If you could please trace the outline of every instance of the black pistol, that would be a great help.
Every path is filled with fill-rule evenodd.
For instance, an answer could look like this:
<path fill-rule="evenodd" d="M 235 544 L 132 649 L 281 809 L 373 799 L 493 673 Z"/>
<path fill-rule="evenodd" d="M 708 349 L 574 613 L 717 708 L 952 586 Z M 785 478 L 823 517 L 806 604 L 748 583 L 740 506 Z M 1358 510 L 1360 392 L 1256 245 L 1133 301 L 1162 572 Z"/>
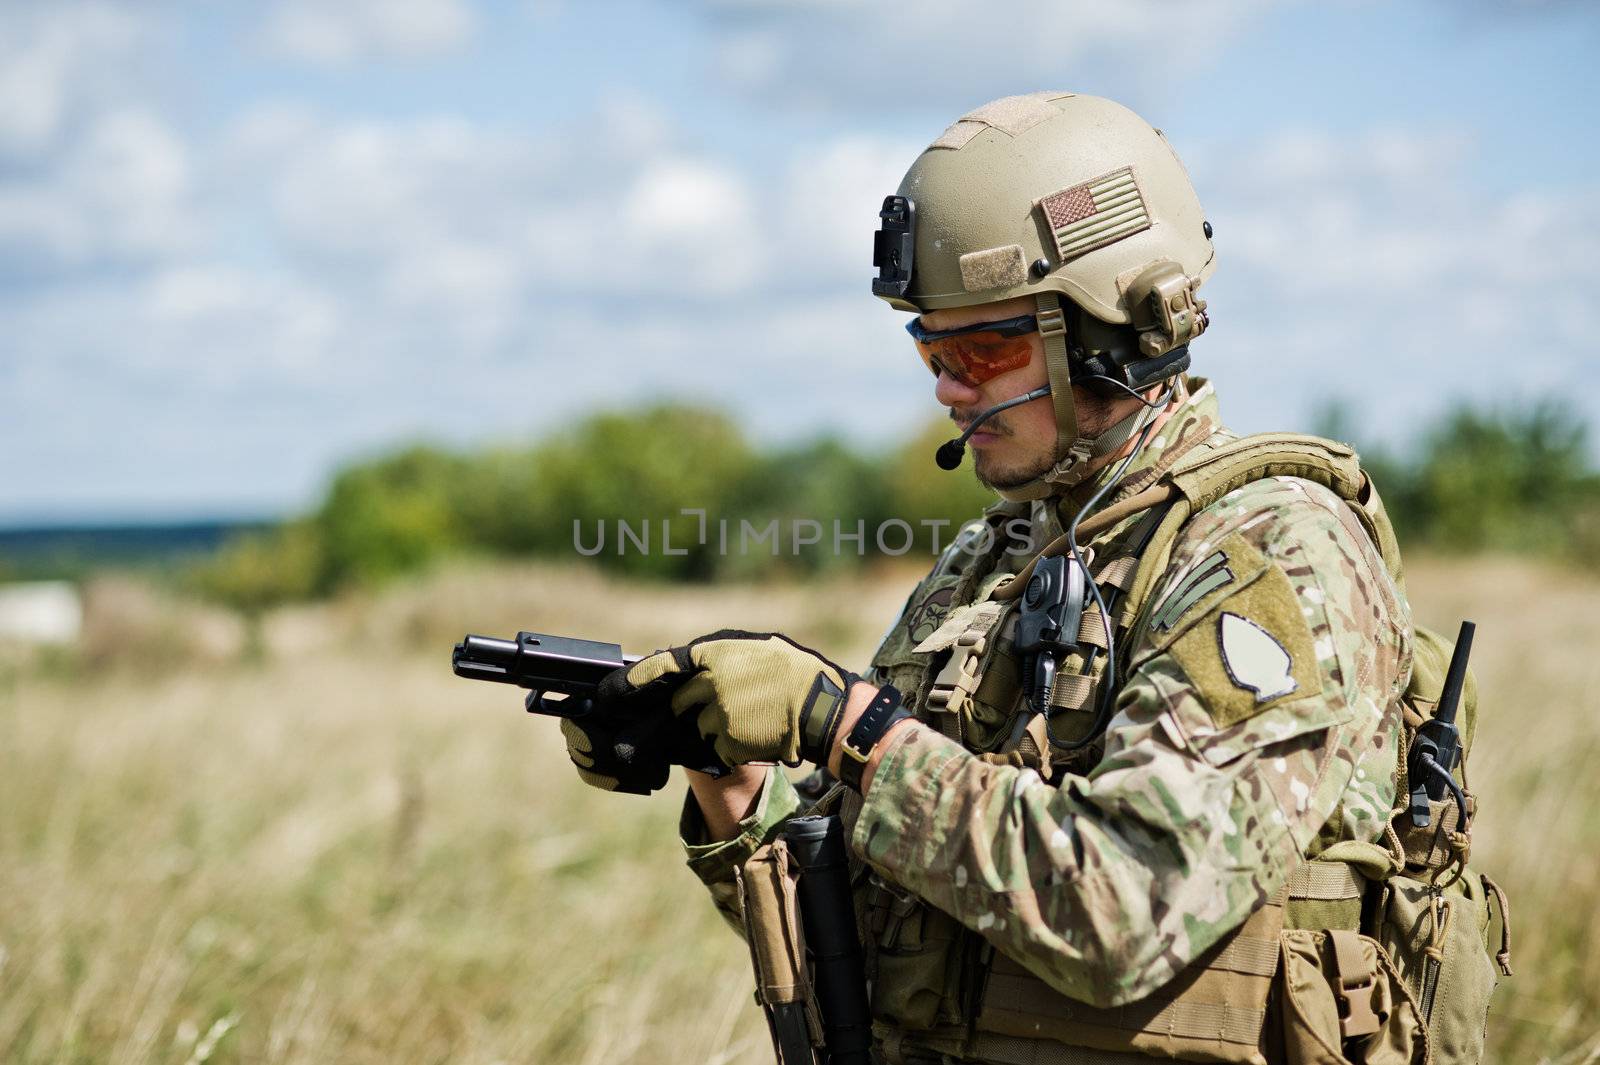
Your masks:
<path fill-rule="evenodd" d="M 516 685 L 529 690 L 526 702 L 527 712 L 578 719 L 593 711 L 593 695 L 601 679 L 615 669 L 638 661 L 638 656 L 624 656 L 620 645 L 523 631 L 514 640 L 470 634 L 454 647 L 451 665 L 456 676 Z"/>
<path fill-rule="evenodd" d="M 624 655 L 619 644 L 522 631 L 513 639 L 468 634 L 453 648 L 452 671 L 459 677 L 514 685 L 528 690 L 524 705 L 528 713 L 579 720 L 597 711 L 595 697 L 600 680 L 616 669 L 637 662 L 640 656 Z M 711 739 L 699 736 L 692 714 L 668 723 L 671 733 L 664 739 L 673 762 L 720 778 L 728 769 L 716 755 Z"/>

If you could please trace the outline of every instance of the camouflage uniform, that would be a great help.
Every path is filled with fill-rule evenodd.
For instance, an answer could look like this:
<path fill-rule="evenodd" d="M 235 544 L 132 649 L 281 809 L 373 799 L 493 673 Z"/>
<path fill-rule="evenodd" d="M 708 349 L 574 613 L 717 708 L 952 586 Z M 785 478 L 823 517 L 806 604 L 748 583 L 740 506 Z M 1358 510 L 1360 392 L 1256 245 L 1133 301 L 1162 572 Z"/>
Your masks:
<path fill-rule="evenodd" d="M 979 754 L 931 728 L 907 727 L 894 735 L 864 801 L 847 794 L 844 809 L 854 852 L 883 880 L 943 911 L 1062 994 L 1101 1007 L 1133 1002 L 1155 991 L 1242 923 L 1279 889 L 1294 866 L 1343 840 L 1379 840 L 1393 805 L 1400 723 L 1397 698 L 1409 676 L 1411 629 L 1407 604 L 1348 506 L 1321 485 L 1282 476 L 1248 484 L 1195 515 L 1184 526 L 1129 648 L 1119 648 L 1122 682 L 1103 746 L 1047 778 L 1011 759 Z M 681 827 L 690 862 L 726 915 L 736 917 L 733 870 L 804 804 L 786 776 L 774 771 L 736 839 L 707 844 L 697 805 L 689 799 Z M 911 650 L 974 593 L 961 571 L 969 556 L 938 568 L 919 585 L 873 659 L 873 678 L 924 694 L 930 656 Z M 1236 438 L 1221 427 L 1211 386 L 1194 378 L 1180 408 L 1133 461 L 1105 505 L 1147 487 L 1176 460 Z M 1262 633 L 1287 655 L 1280 685 L 1237 675 L 1224 628 L 1259 646 Z M 1095 486 L 1088 483 L 1067 497 L 1034 503 L 1028 516 L 1035 548 L 1053 538 Z M 967 746 L 989 750 L 1015 708 L 979 706 Z M 1131 517 L 1086 543 L 1103 551 L 1127 532 Z M 997 572 L 1017 572 L 1032 554 L 1006 554 Z"/>

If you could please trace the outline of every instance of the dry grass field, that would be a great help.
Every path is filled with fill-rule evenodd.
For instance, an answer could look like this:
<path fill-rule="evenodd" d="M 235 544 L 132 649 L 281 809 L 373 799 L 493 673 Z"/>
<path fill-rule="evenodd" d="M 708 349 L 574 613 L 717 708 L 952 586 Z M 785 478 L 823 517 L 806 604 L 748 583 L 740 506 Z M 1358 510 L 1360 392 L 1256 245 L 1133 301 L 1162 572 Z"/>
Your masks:
<path fill-rule="evenodd" d="M 907 574 L 823 587 L 673 589 L 616 584 L 589 573 L 463 567 L 378 596 L 278 612 L 248 632 L 237 620 L 113 582 L 95 587 L 85 656 L 0 666 L 0 1060 L 7 1062 L 698 1063 L 771 1061 L 764 1028 L 750 998 L 744 947 L 716 920 L 681 861 L 674 834 L 679 792 L 644 799 L 600 794 L 581 785 L 567 766 L 553 723 L 523 716 L 515 691 L 454 680 L 445 653 L 464 630 L 506 634 L 520 627 L 615 638 L 639 650 L 726 624 L 781 628 L 859 664 L 907 591 Z M 1575 1065 L 1600 1054 L 1600 583 L 1522 562 L 1421 563 L 1410 579 L 1420 617 L 1449 632 L 1463 615 L 1480 621 L 1477 664 L 1485 704 L 1472 777 L 1483 799 L 1476 860 L 1512 893 L 1517 975 L 1498 992 L 1491 1062 Z"/>

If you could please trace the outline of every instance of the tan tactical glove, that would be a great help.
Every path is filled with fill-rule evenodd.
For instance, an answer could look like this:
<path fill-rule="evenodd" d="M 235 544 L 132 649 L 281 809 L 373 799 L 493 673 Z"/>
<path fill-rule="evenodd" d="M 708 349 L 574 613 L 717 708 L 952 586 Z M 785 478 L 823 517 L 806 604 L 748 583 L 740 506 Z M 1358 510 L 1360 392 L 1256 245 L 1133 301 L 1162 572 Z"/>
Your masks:
<path fill-rule="evenodd" d="M 728 766 L 775 759 L 794 766 L 804 759 L 825 765 L 849 685 L 859 678 L 817 653 L 779 634 L 724 630 L 696 639 L 686 646 L 660 651 L 607 676 L 599 685 L 598 702 L 603 707 L 627 708 L 648 718 L 650 708 L 669 710 L 694 723 L 700 736 L 712 742 L 717 756 Z"/>

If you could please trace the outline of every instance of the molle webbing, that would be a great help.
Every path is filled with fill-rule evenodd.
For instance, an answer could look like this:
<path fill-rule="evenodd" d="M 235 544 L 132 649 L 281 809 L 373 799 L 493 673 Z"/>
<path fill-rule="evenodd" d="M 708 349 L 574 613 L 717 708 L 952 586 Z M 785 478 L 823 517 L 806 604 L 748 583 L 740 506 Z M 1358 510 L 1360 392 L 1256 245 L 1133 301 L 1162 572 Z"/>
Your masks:
<path fill-rule="evenodd" d="M 1318 861 L 1312 860 L 1301 864 L 1291 871 L 1286 882 L 1287 893 L 1290 900 L 1337 901 L 1362 898 L 1365 883 L 1349 863 L 1344 861 Z"/>
<path fill-rule="evenodd" d="M 1312 861 L 1294 867 L 1276 897 L 1254 912 L 1246 922 L 1163 987 L 1142 1000 L 1121 1007 L 1096 1008 L 1063 995 L 1007 957 L 996 954 L 976 1024 L 978 1042 L 1005 1036 L 1015 1044 L 1009 1057 L 997 1057 L 985 1049 L 983 1060 L 1029 1062 L 1114 1061 L 1173 1056 L 1253 1065 L 1262 1062 L 1262 1037 L 1271 985 L 1280 965 L 1279 934 L 1285 923 L 1285 905 L 1360 899 L 1365 883 L 1348 863 Z M 1072 1056 L 1081 1047 L 1106 1056 Z M 1034 1057 L 1027 1056 L 1029 1042 L 1039 1047 Z"/>
<path fill-rule="evenodd" d="M 1353 450 L 1342 444 L 1300 434 L 1272 433 L 1243 437 L 1224 446 L 1178 462 L 1173 469 L 1169 479 L 1191 504 L 1191 511 L 1200 511 L 1233 490 L 1257 480 L 1283 475 L 1322 483 L 1347 501 L 1357 498 L 1365 479 Z"/>
<path fill-rule="evenodd" d="M 971 1046 L 968 1057 L 973 1060 L 1000 1065 L 1141 1065 L 1149 1065 L 1152 1059 L 1148 1054 L 1131 1054 L 988 1033 L 978 1033 Z"/>
<path fill-rule="evenodd" d="M 1258 909 L 1245 923 L 1163 987 L 1137 1002 L 1115 1007 L 1095 1007 L 1063 995 L 1002 954 L 996 956 L 976 1022 L 978 1032 L 1046 1040 L 1110 1051 L 1256 1065 L 1263 1062 L 1260 1049 L 1271 985 L 1278 966 L 1278 936 L 1284 920 L 1281 896 Z"/>

